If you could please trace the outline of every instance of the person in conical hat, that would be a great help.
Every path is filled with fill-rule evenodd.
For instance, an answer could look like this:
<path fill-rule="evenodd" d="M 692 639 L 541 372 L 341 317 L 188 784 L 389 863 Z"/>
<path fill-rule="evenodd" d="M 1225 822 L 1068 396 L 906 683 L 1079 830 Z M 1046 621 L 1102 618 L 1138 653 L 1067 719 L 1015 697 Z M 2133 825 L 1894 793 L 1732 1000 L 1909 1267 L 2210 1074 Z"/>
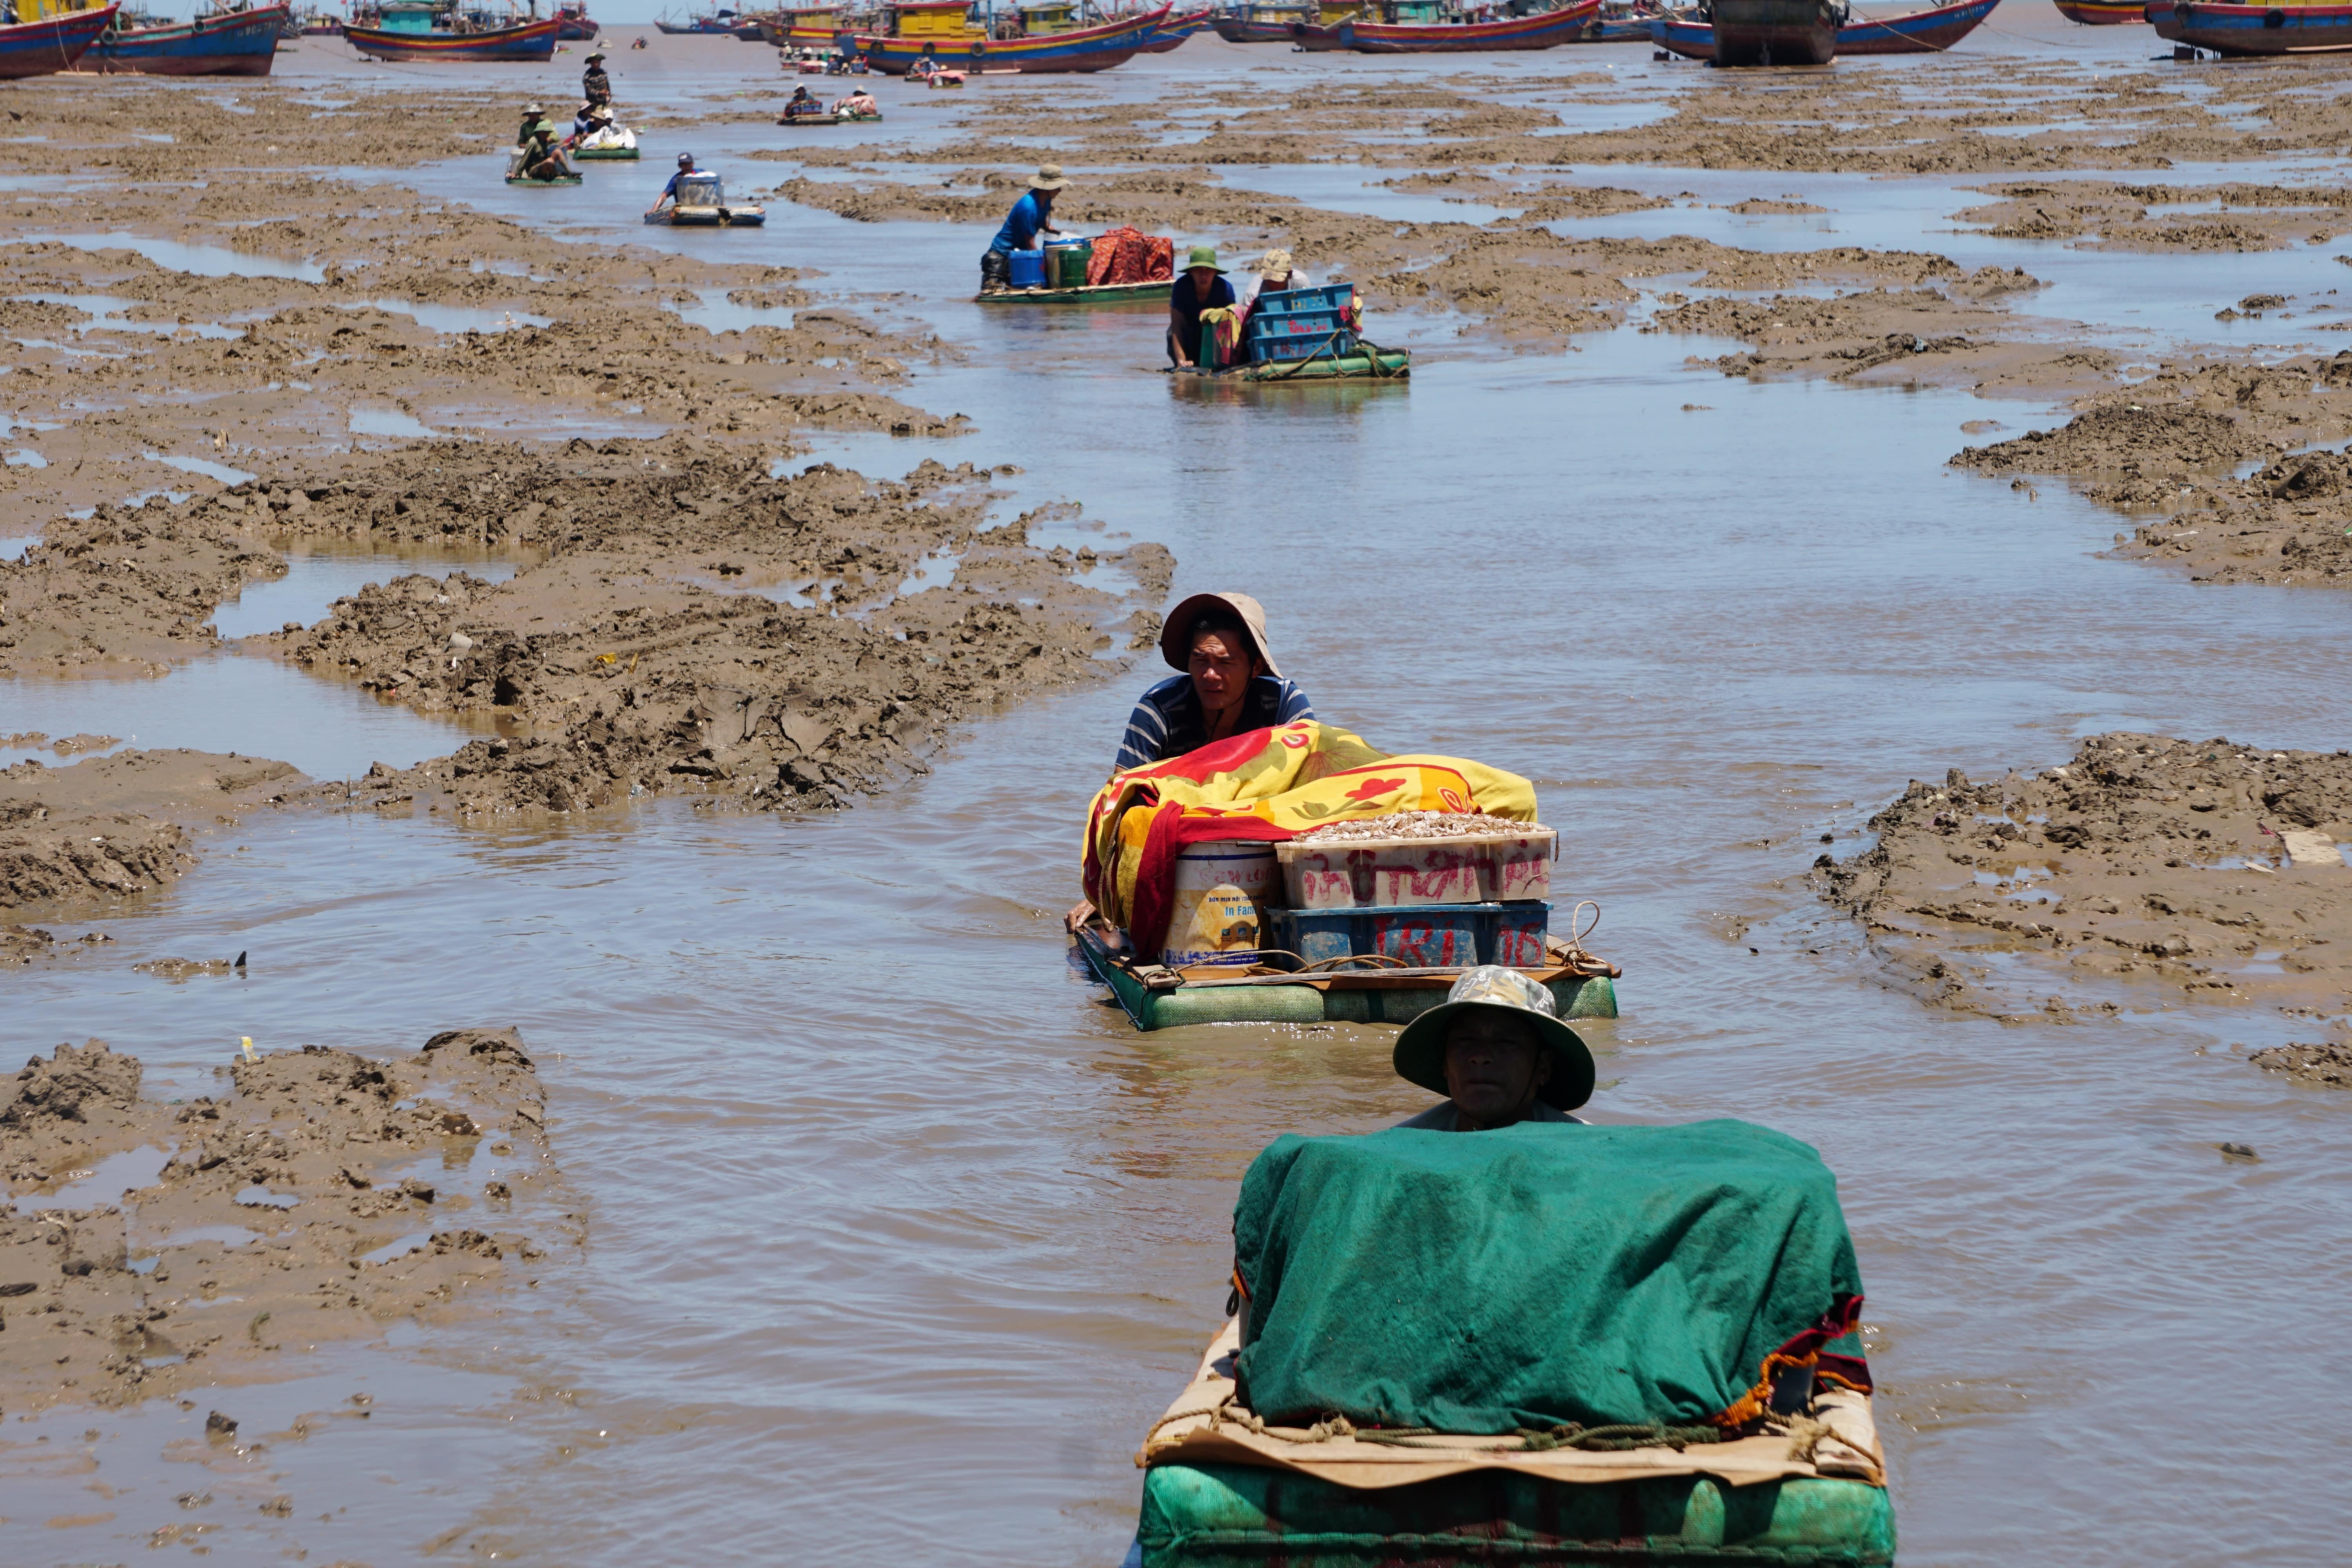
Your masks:
<path fill-rule="evenodd" d="M 1202 593 L 1183 599 L 1164 620 L 1160 647 L 1166 663 L 1181 673 L 1150 687 L 1135 707 L 1115 762 L 1114 773 L 1166 760 L 1237 734 L 1316 717 L 1310 700 L 1296 683 L 1282 676 L 1269 650 L 1264 609 L 1256 599 L 1238 593 Z"/>

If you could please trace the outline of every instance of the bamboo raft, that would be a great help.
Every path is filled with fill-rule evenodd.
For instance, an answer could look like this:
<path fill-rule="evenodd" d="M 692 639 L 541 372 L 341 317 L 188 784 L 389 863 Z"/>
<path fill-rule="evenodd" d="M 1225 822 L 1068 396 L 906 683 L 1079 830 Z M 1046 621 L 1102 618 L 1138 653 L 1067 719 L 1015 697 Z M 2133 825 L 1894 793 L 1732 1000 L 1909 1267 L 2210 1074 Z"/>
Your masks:
<path fill-rule="evenodd" d="M 1089 305 L 1165 300 L 1172 286 L 1173 279 L 1137 283 L 1105 284 L 1075 288 L 1035 288 L 986 291 L 975 296 L 975 302 L 985 305 L 1037 304 L 1066 304 Z"/>
<path fill-rule="evenodd" d="M 1197 366 L 1181 367 L 1173 373 L 1226 382 L 1272 384 L 1342 379 L 1380 380 L 1407 380 L 1410 375 L 1410 355 L 1408 352 L 1382 350 L 1375 353 L 1355 353 L 1286 362 L 1269 362 L 1213 369 Z"/>

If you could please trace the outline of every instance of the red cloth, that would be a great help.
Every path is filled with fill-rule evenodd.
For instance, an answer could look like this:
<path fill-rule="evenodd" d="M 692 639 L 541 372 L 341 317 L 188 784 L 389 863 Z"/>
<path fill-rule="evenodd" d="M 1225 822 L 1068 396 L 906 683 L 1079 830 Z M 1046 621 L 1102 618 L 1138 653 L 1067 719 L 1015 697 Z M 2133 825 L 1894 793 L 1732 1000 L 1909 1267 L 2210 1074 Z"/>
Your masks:
<path fill-rule="evenodd" d="M 1168 237 L 1148 236 L 1130 226 L 1123 226 L 1105 232 L 1094 240 L 1087 272 L 1087 285 L 1134 283 L 1173 279 L 1173 240 Z"/>

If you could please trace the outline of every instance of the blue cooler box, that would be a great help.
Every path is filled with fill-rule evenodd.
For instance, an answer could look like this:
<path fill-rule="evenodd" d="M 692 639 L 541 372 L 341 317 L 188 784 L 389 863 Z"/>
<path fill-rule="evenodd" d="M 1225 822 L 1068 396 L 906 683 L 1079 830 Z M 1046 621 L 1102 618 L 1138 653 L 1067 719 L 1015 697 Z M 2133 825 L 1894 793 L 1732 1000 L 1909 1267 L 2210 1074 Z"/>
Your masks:
<path fill-rule="evenodd" d="M 1544 964 L 1549 903 L 1534 901 L 1268 910 L 1272 948 L 1297 953 L 1309 963 L 1361 954 L 1381 954 L 1413 967 L 1465 967 L 1490 963 L 1531 969 Z"/>
<path fill-rule="evenodd" d="M 1013 288 L 1036 288 L 1045 285 L 1045 256 L 1039 251 L 1013 250 L 1009 255 L 1009 282 Z"/>

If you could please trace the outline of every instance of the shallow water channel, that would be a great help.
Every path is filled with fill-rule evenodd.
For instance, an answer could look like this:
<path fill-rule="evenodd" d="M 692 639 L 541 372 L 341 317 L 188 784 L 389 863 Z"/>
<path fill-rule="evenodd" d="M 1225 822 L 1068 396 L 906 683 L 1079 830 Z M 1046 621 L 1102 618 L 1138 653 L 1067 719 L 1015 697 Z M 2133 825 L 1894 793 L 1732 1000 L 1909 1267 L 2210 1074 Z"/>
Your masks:
<path fill-rule="evenodd" d="M 2209 587 L 2103 555 L 2117 521 L 2052 484 L 2034 496 L 1943 468 L 1966 421 L 2021 415 L 1962 395 L 1729 381 L 1681 362 L 1726 345 L 1617 332 L 1559 355 L 1500 357 L 1406 333 L 1433 352 L 1408 387 L 1199 392 L 1156 374 L 1158 318 L 1146 311 L 1039 318 L 947 304 L 926 312 L 967 357 L 920 377 L 908 400 L 981 422 L 957 441 L 826 440 L 814 454 L 894 474 L 927 457 L 1021 464 L 1018 500 L 1078 500 L 1087 525 L 1171 545 L 1184 590 L 1242 586 L 1267 602 L 1279 659 L 1331 720 L 1388 748 L 1463 752 L 1532 775 L 1566 843 L 1561 891 L 1604 906 L 1593 947 L 1625 965 L 1621 1020 L 1592 1026 L 1603 1121 L 1748 1117 L 1815 1142 L 1838 1173 L 1858 1244 L 1906 1564 L 2328 1562 L 2352 1489 L 2314 1434 L 2330 1429 L 2352 1136 L 2342 1105 L 2234 1062 L 2226 1047 L 2292 1037 L 2279 1016 L 2014 970 L 2021 995 L 2119 1002 L 2113 1020 L 2009 1026 L 1937 1013 L 1878 984 L 1876 961 L 1802 880 L 1827 832 L 1839 857 L 1906 779 L 2054 764 L 2080 733 L 2116 727 L 2333 749 L 2352 724 L 2352 597 L 2315 591 Z M 551 1133 L 585 1237 L 491 1323 L 395 1333 L 392 1350 L 320 1354 L 299 1381 L 210 1396 L 257 1433 L 371 1392 L 372 1422 L 327 1423 L 233 1464 L 198 1443 L 205 1407 L 64 1412 L 0 1428 L 0 1515 L 67 1516 L 47 1550 L 116 1561 L 202 1481 L 294 1499 L 292 1517 L 223 1516 L 244 1553 L 397 1561 L 423 1550 L 534 1563 L 1116 1563 L 1134 1523 L 1133 1450 L 1217 1323 L 1236 1178 L 1277 1133 L 1370 1130 L 1427 1103 L 1390 1074 L 1388 1030 L 1232 1026 L 1139 1035 L 1066 963 L 1056 915 L 1076 896 L 1076 824 L 1150 664 L 980 723 L 893 797 L 803 821 L 705 816 L 679 803 L 533 832 L 345 816 L 254 817 L 169 895 L 98 927 L 119 941 L 104 957 L 11 975 L 5 1042 L 25 1048 L 96 1034 L 147 1060 L 154 1093 L 198 1085 L 236 1042 L 402 1047 L 460 1024 L 518 1025 L 551 1088 Z M 924 268 L 968 283 L 973 236 L 778 211 L 768 254 L 887 288 Z M 170 983 L 130 963 L 243 951 L 247 974 Z"/>

